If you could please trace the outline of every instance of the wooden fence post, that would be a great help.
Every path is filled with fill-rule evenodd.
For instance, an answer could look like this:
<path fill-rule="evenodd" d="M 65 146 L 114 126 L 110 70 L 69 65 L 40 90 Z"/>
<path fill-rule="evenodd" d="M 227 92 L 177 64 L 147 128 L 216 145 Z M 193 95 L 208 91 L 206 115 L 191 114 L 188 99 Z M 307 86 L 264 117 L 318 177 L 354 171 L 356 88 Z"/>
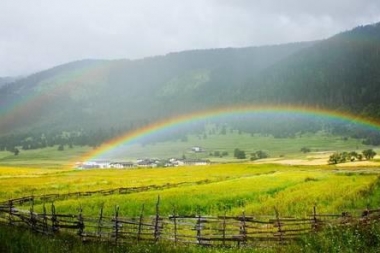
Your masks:
<path fill-rule="evenodd" d="M 318 227 L 317 213 L 316 210 L 316 203 L 313 207 L 313 220 L 312 229 L 315 233 L 317 231 Z"/>
<path fill-rule="evenodd" d="M 48 221 L 46 209 L 45 202 L 43 205 L 43 233 L 48 234 Z"/>
<path fill-rule="evenodd" d="M 34 213 L 34 200 L 31 200 L 30 215 L 29 221 L 30 223 L 30 227 L 33 231 L 37 231 L 37 226 L 36 228 L 37 222 L 37 220 Z"/>
<path fill-rule="evenodd" d="M 196 234 L 197 242 L 198 244 L 202 244 L 202 242 L 201 238 L 202 234 L 201 232 L 202 228 L 201 219 L 200 209 L 198 206 L 197 216 L 198 216 L 196 225 L 196 229 L 197 235 Z"/>
<path fill-rule="evenodd" d="M 115 244 L 119 243 L 118 242 L 119 232 L 119 218 L 118 220 L 119 212 L 119 206 L 117 206 L 119 205 L 115 206 L 115 215 L 114 219 L 115 225 L 114 223 L 115 239 Z"/>
<path fill-rule="evenodd" d="M 53 201 L 51 205 L 52 219 L 51 217 L 52 223 L 52 232 L 55 233 L 59 231 L 59 222 L 56 215 L 56 209 Z"/>
<path fill-rule="evenodd" d="M 276 218 L 278 228 L 279 238 L 279 243 L 282 244 L 283 242 L 283 234 L 282 225 L 279 217 L 279 213 L 276 207 L 274 207 Z"/>
<path fill-rule="evenodd" d="M 139 219 L 139 221 L 137 235 L 137 241 L 140 241 L 141 237 L 142 228 L 143 218 L 144 209 L 144 205 L 143 203 Z"/>
<path fill-rule="evenodd" d="M 79 213 L 77 219 L 78 219 L 77 224 L 78 229 L 77 233 L 81 238 L 82 242 L 83 240 L 84 234 L 84 230 L 85 226 L 83 217 L 82 212 L 82 207 L 79 208 Z"/>
<path fill-rule="evenodd" d="M 366 208 L 362 213 L 362 217 L 364 218 L 365 216 L 365 218 L 369 216 L 370 212 L 369 213 L 370 207 L 369 209 L 369 204 L 367 204 Z"/>
<path fill-rule="evenodd" d="M 12 218 L 13 214 L 13 201 L 11 200 L 8 201 L 9 211 L 9 215 L 8 217 L 9 221 L 9 225 L 13 225 L 13 216 Z"/>
<path fill-rule="evenodd" d="M 366 208 L 362 213 L 360 222 L 365 224 L 369 221 L 370 215 L 369 206 L 368 203 Z"/>
<path fill-rule="evenodd" d="M 224 211 L 224 212 L 222 232 L 222 245 L 225 246 L 226 232 L 226 207 Z"/>
<path fill-rule="evenodd" d="M 156 205 L 156 213 L 155 217 L 154 232 L 154 239 L 156 243 L 159 239 L 160 234 L 159 219 L 160 219 L 159 212 L 160 197 L 158 194 L 158 197 Z"/>
<path fill-rule="evenodd" d="M 174 231 L 174 243 L 176 244 L 178 239 L 177 238 L 177 215 L 175 206 L 173 206 L 173 215 Z"/>
<path fill-rule="evenodd" d="M 101 241 L 102 234 L 103 218 L 103 214 L 104 202 L 101 206 L 100 213 L 98 221 L 97 234 L 98 237 Z"/>
<path fill-rule="evenodd" d="M 246 228 L 246 222 L 245 211 L 244 209 L 242 213 L 242 217 L 241 219 L 239 232 L 240 236 L 243 239 L 239 239 L 238 242 L 238 247 L 242 246 L 241 245 L 241 241 L 243 245 L 244 243 L 245 245 L 246 241 L 247 238 L 246 237 L 247 233 Z"/>

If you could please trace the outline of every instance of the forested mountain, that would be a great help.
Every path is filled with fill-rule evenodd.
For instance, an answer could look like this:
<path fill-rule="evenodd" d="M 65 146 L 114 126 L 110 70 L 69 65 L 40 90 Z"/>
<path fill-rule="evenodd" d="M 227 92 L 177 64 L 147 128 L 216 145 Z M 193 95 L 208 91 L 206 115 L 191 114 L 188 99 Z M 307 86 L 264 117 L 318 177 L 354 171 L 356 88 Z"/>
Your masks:
<path fill-rule="evenodd" d="M 290 44 L 243 48 L 232 48 L 188 51 L 137 60 L 85 60 L 70 63 L 40 72 L 0 87 L 0 134 L 4 136 L 14 133 L 34 133 L 86 129 L 93 132 L 102 129 L 124 129 L 137 127 L 162 118 L 217 106 L 243 104 L 297 104 L 346 110 L 380 119 L 380 23 L 360 27 L 341 33 L 323 41 L 294 43 Z"/>
<path fill-rule="evenodd" d="M 380 23 L 372 25 L 358 27 L 350 31 L 339 34 L 329 39 L 322 41 L 304 50 L 298 52 L 264 71 L 245 86 L 242 93 L 248 101 L 268 101 L 276 103 L 284 103 L 314 105 L 330 108 L 336 108 L 372 115 L 380 118 Z"/>
<path fill-rule="evenodd" d="M 239 98 L 235 96 L 237 90 L 246 82 L 265 69 L 306 47 L 313 46 L 313 42 L 282 45 L 233 49 L 234 48 L 188 51 L 131 61 L 127 60 L 115 60 L 111 61 L 97 60 L 86 60 L 70 63 L 31 75 L 10 85 L 6 85 L 0 89 L 0 104 L 4 114 L 8 116 L 0 120 L 0 128 L 2 133 L 22 129 L 26 130 L 35 129 L 44 129 L 93 128 L 141 124 L 171 115 L 202 109 L 219 104 L 232 103 L 238 103 Z M 12 106 L 16 103 L 17 107 Z"/>

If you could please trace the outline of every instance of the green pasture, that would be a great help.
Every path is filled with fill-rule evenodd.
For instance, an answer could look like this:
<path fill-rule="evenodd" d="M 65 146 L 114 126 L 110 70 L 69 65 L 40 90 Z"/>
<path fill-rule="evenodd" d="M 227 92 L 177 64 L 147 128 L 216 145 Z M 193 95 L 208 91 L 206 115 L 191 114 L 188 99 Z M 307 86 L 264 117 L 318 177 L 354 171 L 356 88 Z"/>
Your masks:
<path fill-rule="evenodd" d="M 26 167 L 49 168 L 62 168 L 63 166 L 72 165 L 72 161 L 74 161 L 78 158 L 82 156 L 93 149 L 86 147 L 75 147 L 71 149 L 67 147 L 65 147 L 64 151 L 58 151 L 58 147 L 47 147 L 49 148 L 30 150 L 22 150 L 20 147 L 20 153 L 17 155 L 7 151 L 0 151 L 0 165 L 19 166 Z"/>
<path fill-rule="evenodd" d="M 319 213 L 361 212 L 365 207 L 378 208 L 380 196 L 380 168 L 376 167 L 377 161 L 369 167 L 365 166 L 366 161 L 338 165 L 322 165 L 286 165 L 250 162 L 233 158 L 233 149 L 238 148 L 248 153 L 263 149 L 273 158 L 311 160 L 310 156 L 325 152 L 360 151 L 370 147 L 362 145 L 360 140 L 324 134 L 304 135 L 293 138 L 276 139 L 270 136 L 260 136 L 234 132 L 226 135 L 208 135 L 206 139 L 188 135 L 187 141 L 171 141 L 142 146 L 136 145 L 118 160 L 133 160 L 140 157 L 151 157 L 164 158 L 185 156 L 211 159 L 215 164 L 207 166 L 191 166 L 164 168 L 105 169 L 77 170 L 71 165 L 92 148 L 85 147 L 66 148 L 62 152 L 55 147 L 38 150 L 22 150 L 17 157 L 9 152 L 0 152 L 0 202 L 13 198 L 32 195 L 57 194 L 116 189 L 122 187 L 136 187 L 151 186 L 149 190 L 127 194 L 102 195 L 98 193 L 91 196 L 71 197 L 54 200 L 57 213 L 77 214 L 82 207 L 84 217 L 98 217 L 101 207 L 104 206 L 104 215 L 109 217 L 114 215 L 115 206 L 119 206 L 119 216 L 139 216 L 144 204 L 144 216 L 153 215 L 156 209 L 157 199 L 160 195 L 160 215 L 167 216 L 175 213 L 183 215 L 189 214 L 214 215 L 241 215 L 244 210 L 246 215 L 275 217 L 274 208 L 277 208 L 281 216 L 293 216 L 302 217 L 310 215 L 315 204 Z M 110 249 L 102 244 L 97 246 L 81 244 L 73 238 L 66 240 L 48 240 L 21 232 L 8 233 L 6 227 L 0 227 L 0 241 L 8 243 L 2 245 L 6 251 L 23 252 L 27 249 L 31 249 L 35 252 L 42 252 L 46 249 L 65 248 L 69 252 L 106 252 Z M 128 252 L 252 252 L 252 249 L 237 249 L 186 247 L 163 244 L 145 245 L 128 245 Z M 326 236 L 330 231 L 320 236 L 303 239 L 296 244 L 288 246 L 283 250 L 312 252 L 319 247 L 327 250 L 346 241 L 338 235 Z M 44 203 L 49 213 L 52 200 L 44 202 L 36 201 L 34 207 L 35 212 L 42 212 Z M 208 155 L 215 151 L 228 151 L 229 157 L 218 158 Z M 194 153 L 190 150 L 192 146 L 200 146 L 207 151 L 200 153 Z M 303 147 L 311 148 L 311 153 L 304 154 L 299 150 Z M 125 248 L 112 248 L 113 252 L 126 252 Z M 20 209 L 29 210 L 31 203 L 25 203 Z M 364 248 L 369 244 L 364 243 L 357 246 Z M 347 239 L 350 243 L 356 237 L 352 236 Z M 266 252 L 277 252 L 274 247 Z M 165 189 L 156 189 L 165 185 Z"/>
<path fill-rule="evenodd" d="M 160 209 L 163 215 L 169 215 L 175 212 L 188 215 L 200 213 L 207 215 L 220 215 L 226 212 L 232 215 L 240 215 L 243 211 L 251 215 L 274 215 L 274 206 L 278 209 L 282 215 L 299 216 L 306 216 L 310 214 L 315 203 L 319 212 L 330 213 L 339 213 L 343 211 L 366 207 L 367 203 L 373 202 L 371 196 L 367 196 L 377 183 L 378 175 L 355 175 L 321 171 L 302 171 L 295 170 L 289 171 L 269 173 L 232 178 L 227 178 L 214 182 L 202 184 L 193 184 L 162 190 L 154 190 L 124 195 L 98 196 L 77 199 L 77 198 L 56 202 L 57 209 L 63 212 L 75 213 L 81 205 L 86 215 L 95 216 L 99 213 L 100 208 L 104 203 L 106 213 L 112 216 L 114 207 L 118 205 L 123 216 L 138 216 L 144 203 L 146 216 L 154 214 L 157 195 L 161 197 Z"/>
<path fill-rule="evenodd" d="M 233 157 L 234 151 L 237 148 L 246 152 L 247 160 L 250 158 L 250 154 L 259 150 L 266 152 L 272 158 L 290 158 L 305 159 L 308 155 L 301 152 L 301 148 L 308 147 L 312 153 L 316 152 L 355 151 L 359 152 L 370 147 L 363 145 L 359 139 L 347 138 L 322 132 L 315 134 L 305 134 L 292 138 L 274 138 L 273 136 L 253 135 L 234 131 L 229 132 L 225 135 L 219 134 L 207 134 L 207 137 L 200 135 L 189 135 L 186 141 L 176 140 L 143 145 L 137 144 L 126 147 L 124 151 L 110 158 L 119 161 L 133 161 L 139 158 L 181 158 L 184 156 L 187 158 L 196 158 L 209 159 L 214 162 L 240 162 L 245 160 L 238 160 Z M 51 147 L 43 149 L 31 150 L 22 150 L 17 156 L 12 153 L 5 151 L 0 151 L 0 165 L 32 167 L 46 167 L 55 168 L 72 164 L 77 161 L 82 161 L 81 157 L 88 152 L 93 150 L 89 147 L 78 147 L 70 148 L 66 146 L 63 151 L 58 151 L 58 147 Z M 229 156 L 221 157 L 216 157 L 210 154 L 216 151 L 222 152 L 227 151 Z M 199 146 L 203 148 L 204 152 L 195 153 L 190 149 L 194 146 Z"/>
<path fill-rule="evenodd" d="M 361 140 L 323 133 L 301 135 L 293 138 L 274 138 L 273 136 L 253 135 L 245 133 L 240 134 L 236 131 L 225 135 L 217 134 L 208 134 L 206 138 L 201 135 L 189 135 L 186 141 L 179 140 L 175 141 L 162 142 L 148 145 L 135 145 L 126 149 L 125 157 L 129 159 L 133 159 L 137 157 L 156 157 L 160 158 L 177 157 L 185 156 L 195 158 L 207 158 L 216 161 L 229 161 L 234 160 L 233 155 L 235 148 L 244 150 L 249 158 L 249 154 L 259 150 L 262 150 L 269 154 L 270 157 L 306 157 L 300 150 L 303 146 L 310 148 L 312 152 L 329 151 L 355 150 L 360 151 L 367 147 L 361 143 Z M 222 152 L 226 150 L 230 156 L 220 158 L 209 155 L 215 151 Z M 190 150 L 194 146 L 201 146 L 205 151 L 201 153 L 195 153 Z"/>
<path fill-rule="evenodd" d="M 278 170 L 288 170 L 292 168 L 288 167 L 267 164 L 258 166 L 247 164 L 214 164 L 216 165 L 206 166 L 160 168 L 108 169 L 101 169 L 81 170 L 69 169 L 55 170 L 40 168 L 41 169 L 20 167 L 0 167 L 0 182 L 3 187 L 0 188 L 0 199 L 16 198 L 30 194 L 40 195 L 45 194 L 59 194 L 82 191 L 88 191 L 113 189 L 123 187 L 137 187 L 154 185 L 158 186 L 183 183 L 188 184 L 202 184 L 223 181 L 228 179 L 241 178 L 254 175 L 259 175 L 267 173 L 273 173 Z"/>
<path fill-rule="evenodd" d="M 242 164 L 219 164 L 204 166 L 146 169 L 129 169 L 119 170 L 113 169 L 80 170 L 64 169 L 60 170 L 36 169 L 32 173 L 25 168 L 0 167 L 0 201 L 29 195 L 56 194 L 114 189 L 122 187 L 131 187 L 152 186 L 149 190 L 128 194 L 118 194 L 104 196 L 100 194 L 84 197 L 73 197 L 54 201 L 58 212 L 69 213 L 76 213 L 81 206 L 85 215 L 92 216 L 98 215 L 100 207 L 104 205 L 106 214 L 112 216 L 116 205 L 120 206 L 121 215 L 130 216 L 135 216 L 139 215 L 142 205 L 145 205 L 145 214 L 150 215 L 154 214 L 157 197 L 161 198 L 160 209 L 163 215 L 169 215 L 175 212 L 182 214 L 194 214 L 199 213 L 217 215 L 226 212 L 232 215 L 242 214 L 243 209 L 247 214 L 256 215 L 274 215 L 274 206 L 284 215 L 304 216 L 309 214 L 316 203 L 319 212 L 339 213 L 345 211 L 365 208 L 368 204 L 374 207 L 379 205 L 378 200 L 380 193 L 378 187 L 380 170 L 376 168 L 359 167 L 313 166 L 290 166 L 280 165 L 240 163 Z M 41 211 L 42 203 L 36 201 L 36 210 Z M 156 189 L 156 187 L 167 185 L 166 189 Z"/>

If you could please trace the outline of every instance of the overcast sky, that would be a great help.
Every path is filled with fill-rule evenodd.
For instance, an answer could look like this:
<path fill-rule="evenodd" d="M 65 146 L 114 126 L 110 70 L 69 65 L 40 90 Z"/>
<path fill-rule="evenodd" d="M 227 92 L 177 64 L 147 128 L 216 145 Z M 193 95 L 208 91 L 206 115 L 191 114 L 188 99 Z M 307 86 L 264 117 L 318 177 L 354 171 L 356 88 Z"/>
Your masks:
<path fill-rule="evenodd" d="M 113 59 L 127 58 L 133 59 L 191 49 L 253 46 L 320 39 L 327 38 L 341 31 L 347 30 L 359 25 L 380 22 L 380 0 L 175 0 L 0 0 L 0 76 L 24 75 L 71 61 L 88 58 Z"/>

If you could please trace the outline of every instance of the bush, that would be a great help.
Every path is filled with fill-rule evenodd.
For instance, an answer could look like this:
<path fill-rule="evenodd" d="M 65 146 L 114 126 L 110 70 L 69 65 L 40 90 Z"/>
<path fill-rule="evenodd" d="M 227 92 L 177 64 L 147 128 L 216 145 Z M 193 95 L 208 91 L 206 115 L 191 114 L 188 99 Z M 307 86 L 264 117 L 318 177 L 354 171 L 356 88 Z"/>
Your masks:
<path fill-rule="evenodd" d="M 373 149 L 366 149 L 368 150 L 363 150 L 362 153 L 364 157 L 368 160 L 369 160 L 373 159 L 376 154 L 375 150 L 374 152 Z"/>
<path fill-rule="evenodd" d="M 261 159 L 267 158 L 270 156 L 267 153 L 261 150 L 257 151 L 256 152 L 251 154 L 251 161 Z"/>
<path fill-rule="evenodd" d="M 246 157 L 245 151 L 241 150 L 237 148 L 234 150 L 234 157 L 238 159 L 245 159 Z"/>

